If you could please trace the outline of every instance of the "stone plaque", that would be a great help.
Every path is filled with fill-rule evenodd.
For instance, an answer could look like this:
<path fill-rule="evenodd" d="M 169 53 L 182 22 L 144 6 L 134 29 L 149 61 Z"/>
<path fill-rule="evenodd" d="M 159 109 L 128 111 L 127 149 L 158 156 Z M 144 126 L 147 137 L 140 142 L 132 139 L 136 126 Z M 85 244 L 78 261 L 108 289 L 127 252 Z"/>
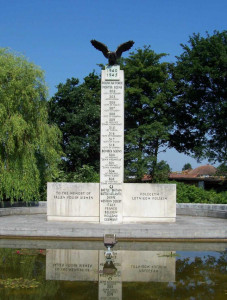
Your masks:
<path fill-rule="evenodd" d="M 88 222 L 99 222 L 99 183 L 48 183 L 47 188 L 47 220 L 71 221 Z"/>
<path fill-rule="evenodd" d="M 101 100 L 101 125 L 100 170 L 100 222 L 112 224 L 117 223 L 122 223 L 122 192 L 124 160 L 124 75 L 122 70 L 120 70 L 119 66 L 108 66 L 102 73 Z M 113 75 L 114 80 L 110 80 L 112 75 Z"/>
<path fill-rule="evenodd" d="M 176 184 L 163 184 L 129 183 L 125 183 L 123 187 L 123 199 L 124 197 L 123 206 L 123 219 L 124 223 L 143 222 L 141 223 L 158 222 L 175 222 L 176 216 Z"/>

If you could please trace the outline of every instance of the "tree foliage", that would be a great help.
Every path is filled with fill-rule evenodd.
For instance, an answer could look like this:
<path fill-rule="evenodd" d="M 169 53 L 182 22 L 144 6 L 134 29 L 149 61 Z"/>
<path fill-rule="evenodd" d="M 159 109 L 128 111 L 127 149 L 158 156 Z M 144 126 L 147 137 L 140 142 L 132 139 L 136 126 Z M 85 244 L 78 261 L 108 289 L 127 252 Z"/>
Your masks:
<path fill-rule="evenodd" d="M 123 67 L 125 71 L 125 84 L 126 88 L 125 93 L 125 160 L 126 176 L 136 176 L 139 182 L 145 173 L 153 176 L 156 169 L 157 157 L 161 147 L 168 147 L 169 144 L 170 134 L 173 129 L 174 120 L 171 107 L 175 90 L 174 82 L 171 78 L 171 71 L 172 65 L 164 62 L 160 62 L 166 55 L 162 53 L 158 54 L 145 45 L 144 49 L 138 49 L 136 53 L 133 52 L 124 62 Z"/>
<path fill-rule="evenodd" d="M 218 176 L 222 176 L 227 178 L 227 164 L 225 163 L 220 164 L 217 168 L 217 171 L 215 175 Z"/>
<path fill-rule="evenodd" d="M 211 37 L 208 33 L 206 37 L 195 34 L 189 38 L 188 45 L 182 45 L 183 53 L 177 59 L 174 78 L 177 84 L 178 95 L 175 108 L 176 110 L 176 125 L 177 129 L 172 140 L 172 144 L 178 151 L 193 155 L 197 158 L 202 158 L 206 157 L 213 161 L 217 161 L 221 162 L 226 161 L 227 157 L 227 84 L 227 31 L 220 32 L 216 31 Z"/>
<path fill-rule="evenodd" d="M 152 182 L 163 182 L 168 180 L 169 175 L 171 171 L 169 164 L 166 161 L 162 160 L 161 161 L 157 163 L 153 172 L 154 176 L 153 174 Z"/>
<path fill-rule="evenodd" d="M 182 169 L 182 171 L 188 170 L 192 169 L 192 167 L 190 163 L 186 163 L 186 165 L 185 163 Z"/>
<path fill-rule="evenodd" d="M 196 186 L 183 183 L 179 182 L 176 182 L 177 186 L 177 202 L 180 203 L 197 203 L 218 204 L 227 204 L 227 192 L 219 193 L 213 190 L 207 191 Z"/>
<path fill-rule="evenodd" d="M 33 64 L 28 62 L 24 57 L 15 54 L 5 49 L 0 49 L 0 200 L 7 199 L 11 201 L 22 199 L 26 201 L 38 200 L 43 191 L 44 183 L 49 180 L 57 171 L 57 165 L 60 158 L 60 149 L 59 145 L 60 131 L 54 126 L 48 125 L 48 119 L 46 103 L 46 85 L 45 87 L 43 72 Z"/>
<path fill-rule="evenodd" d="M 100 78 L 93 73 L 84 78 L 84 83 L 79 84 L 79 80 L 75 78 L 67 79 L 65 84 L 61 83 L 58 86 L 58 91 L 52 98 L 49 103 L 49 113 L 50 121 L 58 125 L 63 135 L 61 145 L 66 156 L 63 162 L 63 169 L 67 173 L 73 178 L 73 173 L 81 171 L 83 175 L 85 169 L 93 167 L 93 171 L 99 172 L 100 148 Z"/>

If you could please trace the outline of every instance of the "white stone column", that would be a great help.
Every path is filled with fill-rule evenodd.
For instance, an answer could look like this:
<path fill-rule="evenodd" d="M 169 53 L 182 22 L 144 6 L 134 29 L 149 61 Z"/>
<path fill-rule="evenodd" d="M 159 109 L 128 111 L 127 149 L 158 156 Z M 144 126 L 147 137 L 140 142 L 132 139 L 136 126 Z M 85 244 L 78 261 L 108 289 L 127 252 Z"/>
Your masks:
<path fill-rule="evenodd" d="M 106 69 L 102 71 L 101 96 L 101 127 L 100 162 L 100 223 L 113 224 L 122 223 L 122 195 L 124 172 L 124 71 L 117 65 L 105 67 Z"/>

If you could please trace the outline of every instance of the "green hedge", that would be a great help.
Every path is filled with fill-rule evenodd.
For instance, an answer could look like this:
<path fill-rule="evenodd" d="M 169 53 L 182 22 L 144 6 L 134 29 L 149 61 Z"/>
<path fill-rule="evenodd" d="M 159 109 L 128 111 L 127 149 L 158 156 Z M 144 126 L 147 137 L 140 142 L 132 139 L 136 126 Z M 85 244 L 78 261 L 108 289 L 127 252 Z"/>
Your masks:
<path fill-rule="evenodd" d="M 218 193 L 213 190 L 207 191 L 201 188 L 199 188 L 195 186 L 177 182 L 177 202 L 180 203 L 197 203 L 218 204 L 227 204 L 227 192 Z"/>

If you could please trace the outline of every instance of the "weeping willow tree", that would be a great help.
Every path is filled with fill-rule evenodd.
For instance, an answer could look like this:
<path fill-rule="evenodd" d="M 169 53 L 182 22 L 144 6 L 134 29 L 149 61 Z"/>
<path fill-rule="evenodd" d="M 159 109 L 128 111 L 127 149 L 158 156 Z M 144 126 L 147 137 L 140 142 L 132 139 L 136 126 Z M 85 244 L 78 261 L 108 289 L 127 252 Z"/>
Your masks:
<path fill-rule="evenodd" d="M 47 89 L 45 84 L 43 71 L 33 64 L 27 61 L 23 56 L 15 54 L 6 49 L 0 49 L 0 201 L 9 200 L 12 202 L 20 200 L 27 201 L 38 201 L 45 189 L 45 183 L 56 175 L 61 154 L 59 143 L 61 136 L 60 132 L 56 126 L 48 124 L 47 105 Z"/>

